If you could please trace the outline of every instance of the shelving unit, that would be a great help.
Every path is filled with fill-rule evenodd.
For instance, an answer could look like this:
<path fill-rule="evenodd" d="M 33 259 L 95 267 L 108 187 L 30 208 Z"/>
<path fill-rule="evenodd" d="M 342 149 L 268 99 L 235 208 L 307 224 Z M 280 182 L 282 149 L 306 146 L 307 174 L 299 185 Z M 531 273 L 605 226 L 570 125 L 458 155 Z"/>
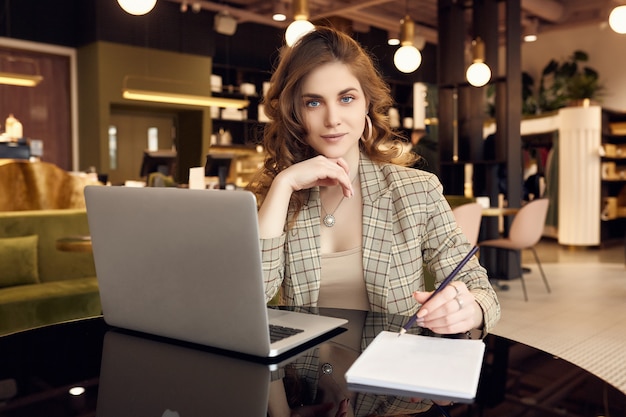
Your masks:
<path fill-rule="evenodd" d="M 212 133 L 216 136 L 218 145 L 248 145 L 252 146 L 260 142 L 262 134 L 263 123 L 258 121 L 258 104 L 261 98 L 257 95 L 244 97 L 250 101 L 250 106 L 242 110 L 243 116 L 241 119 L 224 117 L 225 109 L 221 109 L 218 115 L 212 117 Z M 230 144 L 219 142 L 220 133 L 228 131 L 233 139 Z M 245 96 L 231 94 L 223 94 L 223 96 L 242 98 Z"/>
<path fill-rule="evenodd" d="M 626 233 L 626 112 L 607 109 L 602 109 L 602 133 L 601 182 L 602 209 L 601 218 L 601 238 L 603 242 L 622 241 Z"/>
<path fill-rule="evenodd" d="M 266 72 L 257 69 L 237 68 L 213 64 L 213 74 L 222 76 L 222 91 L 212 93 L 217 96 L 246 99 L 250 101 L 250 105 L 242 111 L 242 117 L 227 117 L 228 110 L 220 109 L 218 113 L 212 115 L 212 133 L 219 136 L 221 130 L 230 132 L 232 139 L 232 145 L 246 145 L 253 146 L 259 143 L 262 136 L 263 123 L 259 121 L 258 107 L 262 100 L 263 83 L 269 81 L 271 75 Z M 255 94 L 243 94 L 240 86 L 245 83 L 254 84 Z M 222 143 L 218 145 L 229 145 Z"/>
<path fill-rule="evenodd" d="M 566 107 L 553 114 L 523 120 L 521 127 L 522 137 L 540 141 L 557 134 L 558 140 L 558 193 L 552 193 L 551 199 L 556 195 L 557 217 L 556 234 L 560 244 L 572 246 L 599 246 L 622 242 L 626 232 L 626 113 L 590 106 L 592 107 Z"/>

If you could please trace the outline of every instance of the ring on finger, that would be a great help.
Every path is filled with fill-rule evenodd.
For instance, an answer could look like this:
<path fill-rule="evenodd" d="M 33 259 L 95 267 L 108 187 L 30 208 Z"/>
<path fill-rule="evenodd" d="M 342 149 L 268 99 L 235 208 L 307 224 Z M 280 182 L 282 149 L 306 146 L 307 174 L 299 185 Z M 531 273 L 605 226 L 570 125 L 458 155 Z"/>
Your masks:
<path fill-rule="evenodd" d="M 450 284 L 451 287 L 454 288 L 455 292 L 456 290 L 456 296 L 454 297 L 458 297 L 460 294 L 460 292 L 456 285 L 454 285 Z"/>
<path fill-rule="evenodd" d="M 458 296 L 454 298 L 458 304 L 459 308 L 460 311 L 462 309 L 464 304 L 462 300 L 462 298 L 461 300 Z"/>

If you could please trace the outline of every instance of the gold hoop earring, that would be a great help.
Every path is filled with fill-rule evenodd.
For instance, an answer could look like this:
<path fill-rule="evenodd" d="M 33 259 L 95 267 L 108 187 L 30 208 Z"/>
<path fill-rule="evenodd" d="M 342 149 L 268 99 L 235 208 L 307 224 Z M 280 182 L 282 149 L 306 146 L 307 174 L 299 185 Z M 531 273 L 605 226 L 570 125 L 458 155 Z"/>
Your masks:
<path fill-rule="evenodd" d="M 365 141 L 371 141 L 373 133 L 372 121 L 368 114 L 366 112 L 365 118 L 368 132 L 367 139 L 365 139 L 365 131 L 364 134 L 362 136 L 362 140 Z"/>

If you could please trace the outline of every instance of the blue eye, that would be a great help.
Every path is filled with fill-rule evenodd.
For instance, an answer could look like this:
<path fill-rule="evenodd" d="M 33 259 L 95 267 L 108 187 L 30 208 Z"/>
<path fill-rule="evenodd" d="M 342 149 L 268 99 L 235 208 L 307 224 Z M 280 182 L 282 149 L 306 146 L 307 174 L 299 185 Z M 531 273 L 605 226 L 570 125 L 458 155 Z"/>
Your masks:
<path fill-rule="evenodd" d="M 354 99 L 354 97 L 352 96 L 345 96 L 341 98 L 341 102 L 344 103 L 349 103 L 353 101 Z"/>
<path fill-rule="evenodd" d="M 316 100 L 310 100 L 305 103 L 307 107 L 316 107 L 320 106 L 320 101 Z"/>

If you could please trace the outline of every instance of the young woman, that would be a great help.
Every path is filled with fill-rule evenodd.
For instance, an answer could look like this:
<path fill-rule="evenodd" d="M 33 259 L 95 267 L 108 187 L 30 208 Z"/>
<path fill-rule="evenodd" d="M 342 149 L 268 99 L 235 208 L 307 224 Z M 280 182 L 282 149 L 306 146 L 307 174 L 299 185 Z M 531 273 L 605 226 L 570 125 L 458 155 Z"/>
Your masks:
<path fill-rule="evenodd" d="M 436 286 L 455 268 L 471 248 L 455 221 L 436 176 L 407 166 L 414 162 L 416 155 L 403 153 L 389 125 L 386 113 L 392 104 L 389 89 L 367 54 L 351 37 L 333 29 L 319 27 L 302 38 L 291 48 L 284 48 L 265 98 L 265 111 L 270 120 L 265 129 L 264 144 L 267 155 L 264 167 L 251 186 L 259 201 L 259 222 L 268 301 L 279 292 L 283 305 L 337 307 L 409 315 L 414 314 L 420 305 L 418 325 L 442 334 L 460 333 L 475 329 L 489 332 L 500 317 L 499 303 L 484 270 L 474 257 L 449 286 L 426 303 L 429 293 L 425 290 L 424 267 L 434 276 Z"/>

